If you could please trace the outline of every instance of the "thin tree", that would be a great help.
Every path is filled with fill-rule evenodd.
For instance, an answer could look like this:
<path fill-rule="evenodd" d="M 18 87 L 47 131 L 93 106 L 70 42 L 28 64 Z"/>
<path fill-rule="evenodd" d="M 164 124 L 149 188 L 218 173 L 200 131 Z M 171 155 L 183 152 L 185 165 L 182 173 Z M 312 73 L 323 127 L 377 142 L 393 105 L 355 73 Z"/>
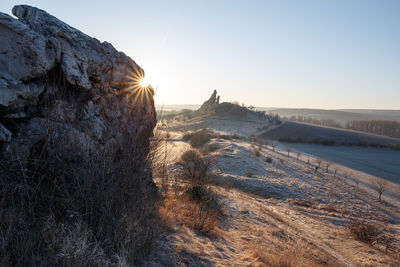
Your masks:
<path fill-rule="evenodd" d="M 289 148 L 287 148 L 287 153 L 289 158 L 290 156 L 291 149 Z"/>
<path fill-rule="evenodd" d="M 356 183 L 356 187 L 358 190 L 359 186 L 359 180 L 358 179 L 354 179 L 355 185 Z"/>
<path fill-rule="evenodd" d="M 330 165 L 331 167 L 331 162 L 326 162 L 326 172 L 330 171 L 329 170 Z"/>
<path fill-rule="evenodd" d="M 301 154 L 302 153 L 298 152 L 296 154 L 296 160 L 298 160 Z"/>
<path fill-rule="evenodd" d="M 317 165 L 318 163 L 317 167 L 320 168 L 320 166 L 322 162 L 323 161 L 319 158 L 317 158 Z"/>
<path fill-rule="evenodd" d="M 388 185 L 387 180 L 384 179 L 380 177 L 377 177 L 372 183 L 373 188 L 376 190 L 379 196 L 378 199 L 378 200 L 380 203 L 382 199 L 382 195 L 387 189 Z"/>

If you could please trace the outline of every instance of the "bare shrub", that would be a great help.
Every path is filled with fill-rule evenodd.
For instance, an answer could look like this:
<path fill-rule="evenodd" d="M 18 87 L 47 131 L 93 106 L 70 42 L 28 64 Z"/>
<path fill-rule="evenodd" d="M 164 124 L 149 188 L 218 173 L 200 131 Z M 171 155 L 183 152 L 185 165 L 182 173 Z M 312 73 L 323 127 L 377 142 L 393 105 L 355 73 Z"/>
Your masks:
<path fill-rule="evenodd" d="M 301 206 L 306 207 L 313 207 L 313 202 L 309 200 L 301 199 L 289 199 L 288 202 L 293 205 Z"/>
<path fill-rule="evenodd" d="M 234 134 L 230 136 L 233 138 L 231 139 L 234 139 L 239 140 L 243 138 L 239 136 L 240 135 Z"/>
<path fill-rule="evenodd" d="M 195 132 L 185 132 L 181 138 L 181 140 L 186 141 L 188 141 L 194 136 Z"/>
<path fill-rule="evenodd" d="M 300 160 L 299 159 L 301 155 L 301 153 L 300 152 L 296 152 L 296 160 Z"/>
<path fill-rule="evenodd" d="M 260 155 L 260 151 L 256 149 L 253 149 L 253 154 L 255 157 L 259 157 Z"/>
<path fill-rule="evenodd" d="M 199 147 L 203 145 L 209 141 L 212 137 L 212 135 L 206 131 L 205 130 L 202 130 L 195 132 L 189 141 L 190 145 L 194 148 Z"/>
<path fill-rule="evenodd" d="M 388 226 L 369 223 L 365 221 L 360 221 L 354 220 L 349 223 L 348 227 L 349 231 L 356 240 L 366 243 L 370 245 L 375 245 L 384 248 L 387 253 L 392 251 L 394 252 L 397 250 L 394 248 L 398 247 L 398 242 L 395 237 L 396 235 L 395 231 L 391 230 Z"/>
<path fill-rule="evenodd" d="M 199 152 L 195 149 L 191 149 L 183 153 L 178 163 L 177 163 L 180 168 L 179 171 L 180 171 L 179 175 L 184 183 L 188 183 L 191 187 L 198 186 L 203 186 L 209 183 L 212 177 L 211 172 L 211 162 L 208 158 L 203 158 Z"/>
<path fill-rule="evenodd" d="M 268 157 L 264 160 L 268 163 L 272 163 L 272 161 L 273 161 L 271 157 Z"/>
<path fill-rule="evenodd" d="M 246 177 L 251 178 L 253 175 L 253 173 L 251 172 L 247 172 L 246 175 Z"/>
<path fill-rule="evenodd" d="M 288 157 L 290 157 L 291 148 L 288 148 L 286 149 Z"/>
<path fill-rule="evenodd" d="M 382 194 L 387 190 L 388 184 L 387 180 L 383 179 L 385 178 L 378 178 L 374 179 L 372 183 L 373 188 L 377 191 L 378 195 L 378 201 L 381 202 L 382 198 Z"/>
<path fill-rule="evenodd" d="M 212 162 L 206 157 L 202 157 L 199 151 L 194 148 L 183 153 L 176 165 L 179 167 L 175 169 L 177 179 L 174 193 L 165 192 L 158 208 L 161 218 L 168 224 L 177 226 L 184 225 L 192 229 L 208 234 L 213 234 L 220 217 L 222 214 L 219 202 L 216 195 L 210 189 L 209 183 L 217 181 L 211 171 Z M 218 144 L 209 144 L 210 150 L 215 150 L 219 148 Z"/>
<path fill-rule="evenodd" d="M 364 221 L 352 221 L 348 226 L 348 228 L 350 232 L 354 237 L 356 239 L 362 242 L 367 243 L 371 245 L 375 243 L 378 239 L 381 234 L 382 230 L 381 228 L 374 224 L 371 224 Z"/>

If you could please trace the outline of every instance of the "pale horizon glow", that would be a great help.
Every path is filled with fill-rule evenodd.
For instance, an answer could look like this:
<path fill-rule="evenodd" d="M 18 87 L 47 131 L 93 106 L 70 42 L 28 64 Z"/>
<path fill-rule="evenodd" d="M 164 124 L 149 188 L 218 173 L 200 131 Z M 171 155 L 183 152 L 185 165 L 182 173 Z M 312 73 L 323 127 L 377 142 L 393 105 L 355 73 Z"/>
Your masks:
<path fill-rule="evenodd" d="M 146 81 L 154 88 L 156 105 L 187 104 L 200 104 L 210 96 L 213 90 L 217 89 L 222 101 L 235 101 L 259 107 L 317 108 L 328 109 L 400 109 L 400 1 L 394 0 L 349 0 L 327 1 L 308 0 L 292 1 L 240 1 L 230 0 L 210 1 L 177 0 L 165 1 L 52 1 L 48 0 L 28 1 L 17 1 L 1 0 L 0 12 L 9 13 L 15 4 L 27 4 L 43 9 L 61 20 L 91 36 L 110 43 L 117 49 L 128 55 L 144 69 Z"/>

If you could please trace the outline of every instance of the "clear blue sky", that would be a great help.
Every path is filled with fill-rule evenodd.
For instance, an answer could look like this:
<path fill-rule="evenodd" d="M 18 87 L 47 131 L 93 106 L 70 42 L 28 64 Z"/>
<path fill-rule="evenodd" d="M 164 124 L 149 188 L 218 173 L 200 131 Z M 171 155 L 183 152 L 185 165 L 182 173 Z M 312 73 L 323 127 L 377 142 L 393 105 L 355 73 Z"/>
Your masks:
<path fill-rule="evenodd" d="M 382 0 L 370 1 L 366 0 L 262 1 L 207 0 L 157 1 L 77 1 L 73 0 L 65 1 L 16 1 L 0 0 L 0 11 L 10 13 L 13 5 L 24 3 L 41 8 L 69 24 L 102 41 L 106 40 L 131 57 L 145 69 L 146 75 L 156 89 L 156 104 L 198 104 L 208 97 L 214 88 L 219 91 L 222 101 L 237 101 L 257 106 L 320 108 L 375 108 L 400 109 L 400 0 Z"/>

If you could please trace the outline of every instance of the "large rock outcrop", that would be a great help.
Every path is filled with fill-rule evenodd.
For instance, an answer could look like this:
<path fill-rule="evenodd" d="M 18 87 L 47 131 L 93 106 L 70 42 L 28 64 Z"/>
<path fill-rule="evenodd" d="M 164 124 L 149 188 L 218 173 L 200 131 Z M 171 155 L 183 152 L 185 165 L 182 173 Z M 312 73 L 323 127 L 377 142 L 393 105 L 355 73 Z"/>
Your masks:
<path fill-rule="evenodd" d="M 13 7 L 13 13 L 18 19 L 0 12 L 0 160 L 18 159 L 22 162 L 35 156 L 38 144 L 42 144 L 52 136 L 57 142 L 58 151 L 63 151 L 66 158 L 78 158 L 87 152 L 117 156 L 122 145 L 122 136 L 128 136 L 135 147 L 135 152 L 132 156 L 135 160 L 134 168 L 145 169 L 150 137 L 156 121 L 156 117 L 153 100 L 153 91 L 151 87 L 140 88 L 139 79 L 144 76 L 143 70 L 130 58 L 123 53 L 116 50 L 111 44 L 94 39 L 61 21 L 42 10 L 24 5 Z"/>
<path fill-rule="evenodd" d="M 42 10 L 25 5 L 13 7 L 13 13 L 18 19 L 0 12 L 0 222 L 0 233 L 2 237 L 0 253 L 0 266 L 115 266 L 116 259 L 133 263 L 136 258 L 149 252 L 156 230 L 153 204 L 157 196 L 157 189 L 148 170 L 150 141 L 156 121 L 152 87 L 140 87 L 140 80 L 144 75 L 143 70 L 131 59 L 108 43 L 102 43 L 73 28 Z"/>
<path fill-rule="evenodd" d="M 197 112 L 202 113 L 208 113 L 214 111 L 217 106 L 219 105 L 220 97 L 221 96 L 217 96 L 217 92 L 218 91 L 214 90 L 210 98 L 201 105 L 201 106 L 197 111 Z"/>

